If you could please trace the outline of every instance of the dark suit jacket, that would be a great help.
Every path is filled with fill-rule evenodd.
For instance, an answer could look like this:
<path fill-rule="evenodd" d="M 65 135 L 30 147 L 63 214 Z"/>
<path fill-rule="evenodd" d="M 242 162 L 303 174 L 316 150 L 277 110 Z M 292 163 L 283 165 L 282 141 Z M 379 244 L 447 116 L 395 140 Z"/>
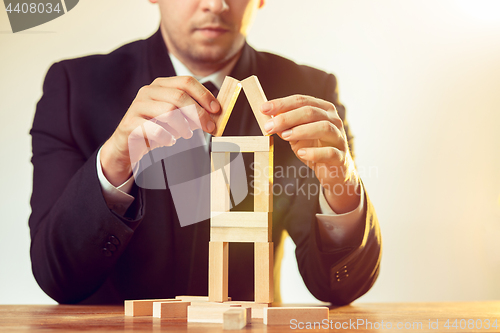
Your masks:
<path fill-rule="evenodd" d="M 207 296 L 209 221 L 180 228 L 170 190 L 145 190 L 134 186 L 133 193 L 136 199 L 125 215 L 121 216 L 108 208 L 102 194 L 96 171 L 96 154 L 101 145 L 110 137 L 142 86 L 150 84 L 155 78 L 175 75 L 165 44 L 159 31 L 150 38 L 128 44 L 107 55 L 96 55 L 56 63 L 48 71 L 43 88 L 43 95 L 37 106 L 32 130 L 34 177 L 30 220 L 32 269 L 37 282 L 48 295 L 60 303 L 119 303 L 126 299 L 167 298 L 182 294 Z M 311 293 L 319 299 L 337 304 L 349 303 L 369 290 L 378 275 L 381 255 L 381 238 L 374 210 L 368 198 L 365 203 L 366 221 L 353 246 L 325 250 L 321 245 L 315 215 L 319 211 L 317 194 L 309 197 L 300 191 L 300 186 L 319 185 L 312 172 L 306 176 L 275 177 L 275 183 L 292 186 L 299 193 L 295 196 L 277 195 L 274 200 L 273 229 L 276 257 L 275 274 L 279 267 L 285 229 L 297 246 L 296 255 L 300 272 Z M 245 44 L 242 54 L 230 76 L 240 80 L 252 75 L 257 75 L 268 98 L 272 99 L 293 94 L 305 94 L 331 101 L 337 106 L 340 116 L 345 120 L 345 109 L 338 101 L 336 80 L 334 76 L 312 68 L 298 65 L 276 55 L 258 52 Z M 234 243 L 230 245 L 229 295 L 238 300 L 253 300 L 253 257 L 252 244 Z M 226 128 L 225 135 L 262 135 L 245 97 L 241 94 Z M 290 144 L 275 136 L 275 167 L 303 166 L 290 149 Z M 346 130 L 351 141 L 349 129 L 346 122 Z"/>

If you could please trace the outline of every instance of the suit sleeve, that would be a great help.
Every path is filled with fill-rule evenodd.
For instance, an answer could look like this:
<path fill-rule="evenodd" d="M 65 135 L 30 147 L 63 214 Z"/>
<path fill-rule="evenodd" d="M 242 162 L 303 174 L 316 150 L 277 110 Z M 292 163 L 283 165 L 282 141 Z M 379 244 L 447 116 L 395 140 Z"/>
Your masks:
<path fill-rule="evenodd" d="M 315 214 L 320 212 L 317 196 L 310 200 L 296 198 L 295 202 L 286 219 L 286 228 L 296 245 L 296 256 L 299 270 L 306 285 L 311 293 L 320 300 L 337 305 L 349 304 L 367 292 L 374 283 L 379 273 L 381 256 L 381 237 L 378 221 L 372 204 L 365 189 L 364 206 L 364 221 L 356 232 L 354 246 L 347 246 L 335 248 L 322 246 Z M 339 114 L 343 120 L 350 149 L 354 157 L 353 137 L 345 117 L 345 107 L 339 102 L 337 84 L 334 75 L 329 75 L 324 85 L 326 91 L 323 98 L 335 104 Z M 303 186 L 307 189 L 321 186 L 315 177 L 301 179 Z"/>
<path fill-rule="evenodd" d="M 51 297 L 59 303 L 76 303 L 85 299 L 97 290 L 105 281 L 109 272 L 125 249 L 143 215 L 143 194 L 137 190 L 137 198 L 123 218 L 108 208 L 102 194 L 97 175 L 96 164 L 97 149 L 91 156 L 84 156 L 72 134 L 69 104 L 70 94 L 70 85 L 63 63 L 57 63 L 49 69 L 43 87 L 43 95 L 38 104 L 31 132 L 33 153 L 32 162 L 34 168 L 33 189 L 31 200 L 32 212 L 29 221 L 31 240 L 30 252 L 34 277 L 42 289 Z"/>

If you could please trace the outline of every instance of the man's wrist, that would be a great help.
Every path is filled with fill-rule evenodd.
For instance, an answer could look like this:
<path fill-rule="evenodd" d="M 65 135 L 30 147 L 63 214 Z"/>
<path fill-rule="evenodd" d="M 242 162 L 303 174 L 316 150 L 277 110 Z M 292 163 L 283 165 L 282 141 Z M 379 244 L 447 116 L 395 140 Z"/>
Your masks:
<path fill-rule="evenodd" d="M 133 177 L 131 177 L 126 181 L 118 187 L 111 184 L 104 174 L 100 160 L 102 150 L 102 146 L 97 153 L 97 159 L 96 164 L 98 179 L 101 186 L 102 193 L 108 207 L 110 209 L 114 211 L 119 215 L 124 216 L 126 212 L 129 207 L 133 202 L 135 200 L 134 196 L 130 195 L 131 189 L 134 183 Z"/>
<path fill-rule="evenodd" d="M 342 214 L 350 212 L 354 210 L 359 206 L 361 198 L 361 183 L 357 180 L 350 181 L 343 183 L 338 183 L 333 185 L 327 184 L 323 184 L 324 194 L 325 198 L 332 209 L 332 210 L 338 214 Z"/>
<path fill-rule="evenodd" d="M 122 161 L 119 159 L 114 157 L 110 152 L 110 147 L 112 144 L 109 139 L 101 148 L 100 161 L 103 173 L 106 178 L 113 186 L 118 187 L 130 178 L 132 174 L 132 170 L 130 165 L 130 161 Z"/>

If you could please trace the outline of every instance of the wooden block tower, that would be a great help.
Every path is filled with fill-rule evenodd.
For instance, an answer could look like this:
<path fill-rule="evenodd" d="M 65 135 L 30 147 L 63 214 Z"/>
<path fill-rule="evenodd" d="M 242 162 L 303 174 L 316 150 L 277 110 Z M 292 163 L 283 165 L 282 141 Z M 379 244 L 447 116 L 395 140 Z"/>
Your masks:
<path fill-rule="evenodd" d="M 209 302 L 224 302 L 228 300 L 228 272 L 229 242 L 249 242 L 254 243 L 255 276 L 255 303 L 272 303 L 274 295 L 273 280 L 273 258 L 272 225 L 273 197 L 272 193 L 273 175 L 273 138 L 269 136 L 260 136 L 250 137 L 241 136 L 237 137 L 213 137 L 212 142 L 212 148 L 211 159 L 212 163 L 211 184 L 211 221 L 209 251 Z M 244 91 L 264 135 L 263 124 L 271 117 L 263 115 L 260 111 L 260 106 L 267 101 L 257 77 L 253 76 L 239 82 L 231 78 L 226 78 L 218 97 L 222 107 L 222 112 L 216 120 L 218 127 L 214 136 L 221 136 L 241 87 Z M 230 155 L 237 152 L 254 153 L 254 212 L 231 212 Z"/>
<path fill-rule="evenodd" d="M 273 197 L 272 193 L 273 177 L 273 138 L 267 135 L 263 126 L 271 117 L 260 113 L 260 106 L 267 101 L 257 77 L 252 76 L 240 82 L 230 77 L 226 78 L 217 97 L 222 107 L 220 114 L 211 115 L 216 125 L 212 140 L 211 162 L 212 166 L 211 179 L 211 219 L 209 253 L 209 296 L 178 296 L 173 300 L 138 300 L 125 302 L 125 316 L 147 315 L 167 319 L 180 319 L 189 322 L 199 322 L 224 323 L 225 328 L 238 329 L 244 327 L 251 318 L 262 318 L 265 325 L 281 325 L 289 323 L 291 318 L 299 318 L 303 321 L 322 319 L 328 319 L 328 308 L 323 307 L 313 308 L 270 308 L 274 295 L 272 225 Z M 228 263 L 230 242 L 249 242 L 254 244 L 255 264 L 255 302 L 244 302 L 232 301 L 228 294 Z M 230 153 L 254 153 L 254 212 L 231 212 Z M 221 137 L 241 89 L 244 91 L 264 136 Z"/>
<path fill-rule="evenodd" d="M 273 281 L 272 277 L 273 267 L 272 218 L 273 152 L 273 137 L 267 136 L 263 137 L 227 137 L 213 138 L 212 153 L 211 194 L 211 221 L 209 251 L 209 301 L 223 302 L 228 300 L 228 242 L 254 242 L 255 262 L 255 302 L 262 303 L 271 303 L 273 299 Z M 238 145 L 242 152 L 250 152 L 254 154 L 254 212 L 230 212 L 230 171 L 229 164 L 231 151 L 220 151 L 218 143 L 234 143 Z"/>

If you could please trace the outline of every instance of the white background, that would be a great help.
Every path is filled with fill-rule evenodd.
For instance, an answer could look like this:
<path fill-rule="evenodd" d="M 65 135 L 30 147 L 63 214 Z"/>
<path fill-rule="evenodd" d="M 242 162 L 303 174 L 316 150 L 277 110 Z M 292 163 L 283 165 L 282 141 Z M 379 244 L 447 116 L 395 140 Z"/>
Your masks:
<path fill-rule="evenodd" d="M 357 164 L 369 194 L 376 208 L 383 234 L 383 256 L 381 273 L 374 287 L 357 302 L 453 301 L 500 299 L 500 61 L 500 0 L 377 0 L 269 0 L 256 19 L 248 41 L 257 49 L 271 51 L 336 74 L 340 85 L 341 98 L 348 109 L 348 118 L 356 138 Z M 61 59 L 97 53 L 106 53 L 127 42 L 149 36 L 158 28 L 159 16 L 157 8 L 144 0 L 84 0 L 65 16 L 25 32 L 12 34 L 4 8 L 0 9 L 0 303 L 53 303 L 37 286 L 30 269 L 28 220 L 32 177 L 30 137 L 29 131 L 45 74 L 50 64 Z M 310 302 L 313 298 L 304 287 L 296 270 L 292 242 L 288 240 L 282 284 L 283 300 L 289 302 Z"/>

